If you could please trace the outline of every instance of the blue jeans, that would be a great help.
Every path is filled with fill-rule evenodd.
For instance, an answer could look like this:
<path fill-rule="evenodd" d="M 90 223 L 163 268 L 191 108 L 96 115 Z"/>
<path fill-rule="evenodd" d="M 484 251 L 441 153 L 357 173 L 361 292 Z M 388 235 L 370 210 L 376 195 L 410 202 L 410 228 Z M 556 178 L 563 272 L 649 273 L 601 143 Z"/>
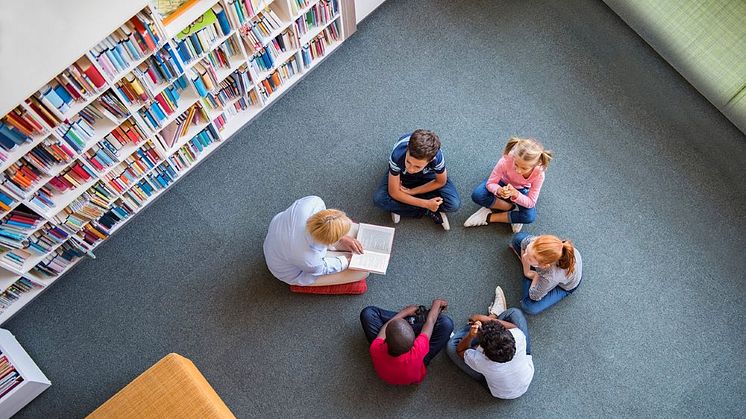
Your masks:
<path fill-rule="evenodd" d="M 529 224 L 535 221 L 536 217 L 536 208 L 527 208 L 514 203 L 507 199 L 499 198 L 511 204 L 513 204 L 516 210 L 508 212 L 508 218 L 511 223 Z M 498 198 L 498 197 L 488 190 L 486 187 L 487 180 L 486 180 L 476 187 L 472 193 L 472 200 L 479 205 L 490 209 L 492 206 Z M 529 188 L 519 189 L 519 192 L 528 196 Z M 504 182 L 500 180 L 499 185 L 501 186 L 505 186 Z"/>
<path fill-rule="evenodd" d="M 375 205 L 389 212 L 392 212 L 405 217 L 421 217 L 427 213 L 428 209 L 410 205 L 397 201 L 390 196 L 388 192 L 388 171 L 383 178 L 374 194 L 374 201 Z M 447 182 L 442 188 L 424 194 L 416 195 L 417 198 L 428 199 L 440 196 L 443 200 L 438 212 L 454 212 L 460 208 L 461 202 L 459 194 L 449 176 Z M 408 184 L 404 182 L 404 187 L 413 188 L 430 181 L 422 179 L 418 184 Z"/>
<path fill-rule="evenodd" d="M 486 380 L 482 374 L 474 370 L 466 364 L 463 358 L 458 355 L 457 350 L 458 345 L 469 332 L 470 328 L 468 323 L 450 339 L 447 346 L 447 353 L 449 357 L 461 370 L 474 379 L 487 387 Z M 531 354 L 531 345 L 526 318 L 520 310 L 516 308 L 509 308 L 498 316 L 498 319 L 506 321 L 515 324 L 524 334 L 526 338 L 526 354 Z M 470 344 L 471 349 L 479 345 L 478 338 L 474 338 Z"/>
<path fill-rule="evenodd" d="M 386 310 L 373 306 L 367 306 L 360 314 L 360 319 L 364 332 L 369 343 L 374 341 L 384 324 L 394 317 L 397 313 L 392 311 Z M 423 361 L 426 366 L 446 345 L 454 326 L 452 320 L 447 315 L 441 314 L 438 317 L 429 340 L 429 351 Z M 425 322 L 416 321 L 412 327 L 416 335 L 420 334 Z"/>
<path fill-rule="evenodd" d="M 529 291 L 532 281 L 524 276 L 522 284 L 522 292 L 521 307 L 528 315 L 535 315 L 541 313 L 572 293 L 578 288 L 579 284 L 573 290 L 567 291 L 558 286 L 555 287 L 551 290 L 541 299 L 537 301 L 533 300 L 529 297 Z M 531 236 L 527 233 L 521 232 L 514 235 L 511 241 L 511 246 L 516 252 L 521 253 L 521 243 L 525 238 Z"/>

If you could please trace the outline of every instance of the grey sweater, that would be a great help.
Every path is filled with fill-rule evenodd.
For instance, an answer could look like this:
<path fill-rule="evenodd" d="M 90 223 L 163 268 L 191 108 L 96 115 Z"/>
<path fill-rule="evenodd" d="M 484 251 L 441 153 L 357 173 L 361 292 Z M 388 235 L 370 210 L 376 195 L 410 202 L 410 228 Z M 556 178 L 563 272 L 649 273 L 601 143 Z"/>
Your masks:
<path fill-rule="evenodd" d="M 578 249 L 574 247 L 575 265 L 574 270 L 572 274 L 568 276 L 566 270 L 561 268 L 554 264 L 545 269 L 536 268 L 538 279 L 535 285 L 529 288 L 529 299 L 536 301 L 541 300 L 547 293 L 557 286 L 567 291 L 573 290 L 581 281 L 582 271 L 582 259 Z M 521 254 L 525 250 L 529 243 L 534 240 L 537 236 L 527 236 L 521 243 Z"/>

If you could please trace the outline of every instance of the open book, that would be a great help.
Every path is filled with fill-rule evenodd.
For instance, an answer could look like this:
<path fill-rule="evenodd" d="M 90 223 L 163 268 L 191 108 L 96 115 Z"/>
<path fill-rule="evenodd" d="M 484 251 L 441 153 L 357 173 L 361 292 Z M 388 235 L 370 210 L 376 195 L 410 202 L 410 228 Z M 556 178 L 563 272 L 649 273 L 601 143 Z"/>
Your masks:
<path fill-rule="evenodd" d="M 379 274 L 385 274 L 391 255 L 395 228 L 360 223 L 357 235 L 357 239 L 362 245 L 364 249 L 364 254 L 353 254 L 349 265 L 349 269 L 366 271 Z"/>

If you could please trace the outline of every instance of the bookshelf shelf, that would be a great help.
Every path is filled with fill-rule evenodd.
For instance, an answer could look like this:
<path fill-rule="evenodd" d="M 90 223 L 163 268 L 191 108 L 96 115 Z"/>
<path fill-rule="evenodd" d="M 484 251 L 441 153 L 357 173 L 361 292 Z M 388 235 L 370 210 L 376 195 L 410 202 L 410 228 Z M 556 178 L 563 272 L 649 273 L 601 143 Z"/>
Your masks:
<path fill-rule="evenodd" d="M 247 123 L 253 119 L 261 110 L 261 106 L 250 106 L 248 110 L 242 112 L 228 120 L 224 128 L 221 132 L 221 136 L 224 138 L 229 138 Z"/>
<path fill-rule="evenodd" d="M 37 135 L 32 137 L 32 141 L 28 142 L 13 149 L 11 153 L 8 153 L 8 159 L 0 163 L 0 171 L 4 171 L 14 163 L 28 152 L 47 138 L 49 134 L 45 135 Z"/>
<path fill-rule="evenodd" d="M 0 293 L 4 292 L 8 287 L 14 283 L 19 279 L 20 279 L 21 275 L 10 271 L 5 269 L 0 269 Z"/>
<path fill-rule="evenodd" d="M 308 2 L 307 6 L 306 6 L 299 10 L 299 12 L 292 17 L 291 20 L 293 22 L 301 17 L 307 13 L 314 5 L 318 4 L 320 0 L 312 0 Z M 291 2 L 293 1 L 295 0 L 291 0 Z"/>
<path fill-rule="evenodd" d="M 5 311 L 0 312 L 0 322 L 4 323 L 8 319 L 32 300 L 47 288 L 42 286 L 41 288 L 36 288 L 30 291 L 19 294 L 17 299 L 4 310 Z"/>
<path fill-rule="evenodd" d="M 51 383 L 29 356 L 10 332 L 6 330 L 0 329 L 0 360 L 6 379 L 0 386 L 0 394 L 4 393 L 0 398 L 0 415 L 4 418 L 9 418 L 49 387 Z M 7 380 L 8 378 L 13 380 L 10 384 Z M 9 367 L 12 371 L 6 372 Z"/>
<path fill-rule="evenodd" d="M 321 33 L 327 27 L 335 21 L 340 17 L 339 13 L 335 14 L 329 21 L 325 23 L 320 26 L 317 26 L 313 28 L 309 28 L 309 31 L 301 36 L 300 41 L 301 45 L 304 45 L 308 43 Z"/>
<path fill-rule="evenodd" d="M 344 42 L 342 0 L 281 0 L 259 1 L 199 0 L 183 14 L 166 25 L 145 0 L 111 8 L 127 15 L 96 22 L 97 38 L 87 40 L 75 57 L 57 65 L 45 83 L 39 83 L 11 108 L 0 120 L 13 122 L 29 116 L 35 129 L 27 130 L 15 146 L 7 141 L 0 172 L 11 185 L 1 185 L 2 218 L 10 217 L 13 210 L 20 208 L 44 219 L 24 234 L 48 252 L 44 255 L 18 252 L 12 255 L 0 254 L 0 291 L 29 288 L 9 304 L 0 304 L 0 325 L 66 273 L 83 258 L 113 235 L 288 91 Z M 80 102 L 55 89 L 60 97 L 38 99 L 35 94 L 48 86 L 62 89 L 68 74 L 91 76 L 92 87 Z M 38 175 L 29 182 L 14 178 L 17 163 L 29 164 L 45 148 L 59 145 L 70 148 L 66 158 L 41 162 Z M 305 59 L 303 47 L 328 28 L 334 22 L 337 36 L 324 35 L 324 46 Z M 254 47 L 272 49 L 272 68 L 261 72 L 252 60 L 257 52 Z M 90 170 L 90 174 L 66 189 L 57 183 L 71 168 Z M 152 43 L 141 41 L 135 55 L 126 43 L 127 33 L 143 33 L 152 30 Z M 195 34 L 188 41 L 201 43 L 185 53 L 186 41 L 175 38 L 194 23 Z M 64 242 L 37 241 L 60 229 L 70 234 Z M 218 21 L 203 28 L 196 25 L 203 15 L 216 12 Z M 123 40 L 122 61 L 101 48 L 114 48 L 117 40 Z M 266 31 L 252 32 L 249 25 L 263 20 L 276 22 L 266 26 Z M 181 128 L 194 106 L 199 106 L 199 119 L 188 121 L 189 128 Z M 213 89 L 201 98 L 197 77 Z M 322 25 L 323 16 L 311 16 L 316 8 L 326 8 L 323 15 L 334 15 Z M 301 36 L 296 25 L 317 25 Z M 132 31 L 136 19 L 146 26 Z M 75 256 L 69 260 L 59 255 L 68 251 Z M 90 121 L 93 133 L 86 132 L 85 120 Z M 49 199 L 54 206 L 46 207 L 43 199 Z M 276 48 L 272 41 L 281 35 Z M 183 129 L 184 134 L 177 137 L 176 132 Z M 108 152 L 109 161 L 100 156 Z M 104 118 L 94 118 L 98 111 Z"/>
<path fill-rule="evenodd" d="M 27 202 L 27 206 L 48 220 L 52 218 L 61 209 L 65 207 L 81 195 L 98 181 L 98 178 L 92 178 L 92 179 L 76 187 L 57 195 L 53 196 L 51 200 L 55 205 L 51 208 L 43 208 L 31 201 Z"/>

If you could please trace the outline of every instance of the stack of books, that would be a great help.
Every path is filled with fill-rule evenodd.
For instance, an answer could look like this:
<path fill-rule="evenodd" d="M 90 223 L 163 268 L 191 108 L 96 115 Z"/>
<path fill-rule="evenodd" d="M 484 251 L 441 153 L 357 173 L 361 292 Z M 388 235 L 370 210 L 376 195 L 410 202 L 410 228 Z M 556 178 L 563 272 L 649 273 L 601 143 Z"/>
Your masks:
<path fill-rule="evenodd" d="M 31 140 L 32 136 L 45 134 L 46 130 L 38 121 L 20 106 L 17 107 L 0 120 L 0 147 L 6 151 L 12 151 L 18 146 Z M 3 161 L 8 160 L 4 152 L 1 156 Z"/>
<path fill-rule="evenodd" d="M 15 209 L 0 221 L 0 244 L 12 248 L 20 249 L 28 246 L 29 241 L 27 237 L 45 221 L 40 216 L 23 209 Z"/>

